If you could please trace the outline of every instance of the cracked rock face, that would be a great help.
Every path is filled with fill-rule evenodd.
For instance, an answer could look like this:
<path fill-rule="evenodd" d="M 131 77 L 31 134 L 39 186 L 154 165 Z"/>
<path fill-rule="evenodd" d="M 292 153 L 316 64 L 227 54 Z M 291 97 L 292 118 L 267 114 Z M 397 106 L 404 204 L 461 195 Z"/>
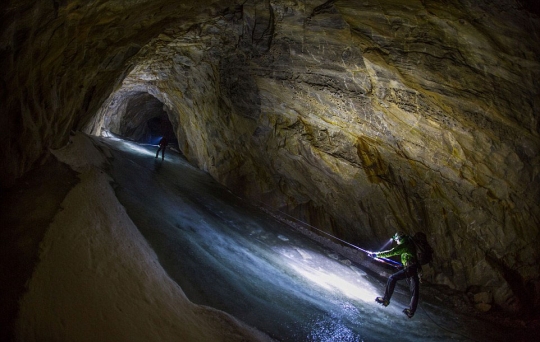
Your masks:
<path fill-rule="evenodd" d="M 15 87 L 6 107 L 23 119 L 3 119 L 11 128 L 24 127 L 20 134 L 38 147 L 11 138 L 8 147 L 20 153 L 20 159 L 7 158 L 13 175 L 44 155 L 38 148 L 62 143 L 72 127 L 97 135 L 107 130 L 141 141 L 152 135 L 151 121 L 168 116 L 183 155 L 237 193 L 293 215 L 350 242 L 374 249 L 397 230 L 426 232 L 436 252 L 434 263 L 424 271 L 431 281 L 464 290 L 472 285 L 482 286 L 493 293 L 495 303 L 511 310 L 524 310 L 538 304 L 540 195 L 539 119 L 540 77 L 539 17 L 520 8 L 512 1 L 305 1 L 271 1 L 248 1 L 241 5 L 198 1 L 179 10 L 161 1 L 123 2 L 125 7 L 88 5 L 85 11 L 62 5 L 48 18 L 73 42 L 85 36 L 84 43 L 58 43 L 58 58 L 50 51 L 42 56 L 38 42 L 55 41 L 51 29 L 29 31 L 27 46 L 2 45 L 13 56 L 18 56 L 17 48 L 34 54 L 41 62 L 41 69 L 21 72 L 30 57 L 12 62 L 16 70 L 8 75 L 21 75 L 38 84 L 35 88 L 7 79 Z M 23 33 L 15 20 L 8 27 L 15 43 Z M 78 12 L 79 34 L 65 28 Z M 141 19 L 134 27 L 118 22 L 132 15 Z M 68 81 L 80 87 L 67 87 Z"/>

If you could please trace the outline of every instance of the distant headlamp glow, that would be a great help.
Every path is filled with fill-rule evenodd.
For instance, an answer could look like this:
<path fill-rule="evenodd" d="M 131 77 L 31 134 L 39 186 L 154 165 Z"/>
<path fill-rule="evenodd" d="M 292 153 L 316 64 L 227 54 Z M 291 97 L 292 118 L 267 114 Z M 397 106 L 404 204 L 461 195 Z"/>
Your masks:
<path fill-rule="evenodd" d="M 151 139 L 150 143 L 154 145 L 158 145 L 159 143 L 162 138 L 163 137 L 155 137 Z"/>
<path fill-rule="evenodd" d="M 131 142 L 124 141 L 124 147 L 129 150 L 137 153 L 143 155 L 152 156 L 156 153 L 148 150 L 148 149 L 138 145 L 134 143 L 129 143 Z"/>

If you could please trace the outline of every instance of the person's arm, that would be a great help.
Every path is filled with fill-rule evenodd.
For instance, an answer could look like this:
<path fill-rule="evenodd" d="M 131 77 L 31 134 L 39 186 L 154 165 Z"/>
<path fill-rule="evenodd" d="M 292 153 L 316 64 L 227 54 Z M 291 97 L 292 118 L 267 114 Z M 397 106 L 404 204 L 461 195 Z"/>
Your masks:
<path fill-rule="evenodd" d="M 383 258 L 390 257 L 396 255 L 395 253 L 394 255 L 394 249 L 396 248 L 393 248 L 393 249 L 385 251 L 375 252 L 373 254 L 374 257 L 379 258 Z"/>
<path fill-rule="evenodd" d="M 384 258 L 390 257 L 402 254 L 405 246 L 401 245 L 399 245 L 390 250 L 379 252 L 374 253 L 375 255 L 375 257 Z"/>

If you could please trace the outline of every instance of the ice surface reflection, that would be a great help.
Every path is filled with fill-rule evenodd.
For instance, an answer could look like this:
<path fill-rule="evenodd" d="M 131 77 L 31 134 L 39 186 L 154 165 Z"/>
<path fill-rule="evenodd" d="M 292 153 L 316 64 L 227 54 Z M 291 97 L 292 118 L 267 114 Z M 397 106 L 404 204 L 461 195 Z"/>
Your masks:
<path fill-rule="evenodd" d="M 375 291 L 369 283 L 365 282 L 361 284 L 367 288 L 362 288 L 361 286 L 353 284 L 350 282 L 335 274 L 330 272 L 311 269 L 304 269 L 298 266 L 292 265 L 294 270 L 307 279 L 329 291 L 338 291 L 350 298 L 361 300 L 365 302 L 373 303 L 373 298 L 377 295 Z"/>
<path fill-rule="evenodd" d="M 341 323 L 337 317 L 330 317 L 329 319 L 325 319 L 314 322 L 312 322 L 312 329 L 307 337 L 307 341 L 320 342 L 355 342 L 364 341 L 359 338 L 355 332 Z"/>
<path fill-rule="evenodd" d="M 364 272 L 352 271 L 352 267 L 344 265 L 317 252 L 312 252 L 306 249 L 295 247 L 293 248 L 282 248 L 280 254 L 286 256 L 287 260 L 287 265 L 300 275 L 311 283 L 316 285 L 330 292 L 342 294 L 349 298 L 354 299 L 361 300 L 365 302 L 372 303 L 378 292 L 371 284 L 362 277 L 367 274 Z M 298 261 L 293 255 L 300 255 L 301 257 Z"/>
<path fill-rule="evenodd" d="M 179 155 L 171 152 L 158 170 L 155 166 L 155 146 L 106 139 L 104 143 L 110 146 L 111 175 L 117 184 L 117 196 L 134 222 L 158 255 L 161 264 L 192 301 L 222 310 L 255 327 L 280 341 L 421 341 L 458 341 L 467 339 L 452 333 L 453 329 L 465 329 L 464 321 L 457 320 L 445 320 L 452 329 L 444 329 L 420 312 L 410 321 L 400 311 L 410 302 L 408 289 L 398 286 L 390 307 L 382 308 L 374 303 L 374 298 L 382 293 L 386 280 L 364 270 L 358 265 L 345 262 L 326 248 L 238 198 L 217 183 L 207 174 L 195 168 Z M 443 318 L 452 314 L 450 310 L 432 302 L 432 312 Z M 497 333 L 494 328 L 488 338 L 474 336 L 476 340 L 497 341 Z"/>

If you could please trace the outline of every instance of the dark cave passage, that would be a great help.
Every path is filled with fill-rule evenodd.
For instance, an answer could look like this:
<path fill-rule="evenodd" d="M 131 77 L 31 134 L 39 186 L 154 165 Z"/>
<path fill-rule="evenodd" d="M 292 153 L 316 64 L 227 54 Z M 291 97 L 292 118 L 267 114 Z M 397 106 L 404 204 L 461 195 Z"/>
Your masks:
<path fill-rule="evenodd" d="M 120 91 L 115 98 L 113 108 L 105 110 L 105 122 L 104 129 L 124 138 L 141 143 L 157 144 L 162 137 L 166 137 L 173 146 L 177 146 L 178 142 L 173 125 L 169 119 L 169 115 L 166 110 L 166 106 L 158 99 L 149 93 L 143 92 L 124 92 Z"/>

